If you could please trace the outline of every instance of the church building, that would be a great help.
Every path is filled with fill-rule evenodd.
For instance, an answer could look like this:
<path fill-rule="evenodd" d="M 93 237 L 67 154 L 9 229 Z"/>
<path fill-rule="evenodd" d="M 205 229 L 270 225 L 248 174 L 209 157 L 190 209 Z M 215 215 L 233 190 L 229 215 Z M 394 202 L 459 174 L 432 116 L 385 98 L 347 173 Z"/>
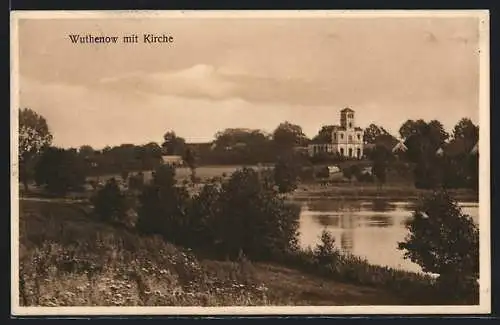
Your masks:
<path fill-rule="evenodd" d="M 335 125 L 331 126 L 331 136 L 329 133 L 328 141 L 315 141 L 308 146 L 308 152 L 310 156 L 313 156 L 321 154 L 336 154 L 348 158 L 359 159 L 363 157 L 363 134 L 364 132 L 362 128 L 356 126 L 355 121 L 355 112 L 349 108 L 344 108 L 340 113 L 340 125 Z"/>

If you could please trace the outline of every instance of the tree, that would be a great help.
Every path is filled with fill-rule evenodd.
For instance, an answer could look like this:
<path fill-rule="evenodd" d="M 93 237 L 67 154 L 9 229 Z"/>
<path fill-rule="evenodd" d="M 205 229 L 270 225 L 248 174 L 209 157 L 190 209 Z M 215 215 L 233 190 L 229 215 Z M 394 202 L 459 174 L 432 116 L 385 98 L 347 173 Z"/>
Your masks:
<path fill-rule="evenodd" d="M 327 265 L 335 262 L 338 255 L 338 251 L 335 245 L 335 239 L 331 233 L 325 228 L 322 231 L 320 238 L 320 243 L 318 243 L 314 250 L 314 256 L 319 266 L 327 266 Z"/>
<path fill-rule="evenodd" d="M 50 146 L 53 138 L 50 132 L 46 119 L 31 109 L 27 108 L 19 110 L 19 151 L 18 155 L 19 163 L 19 173 L 20 181 L 23 183 L 25 190 L 28 190 L 28 182 L 33 176 L 33 167 L 35 163 L 35 159 L 42 153 L 44 149 Z"/>
<path fill-rule="evenodd" d="M 462 118 L 454 127 L 452 133 L 453 139 L 463 139 L 466 144 L 466 149 L 468 153 L 479 140 L 479 126 L 475 125 L 469 118 Z"/>
<path fill-rule="evenodd" d="M 64 195 L 70 190 L 81 190 L 86 178 L 86 168 L 83 160 L 75 151 L 69 150 L 65 150 L 60 148 L 50 147 L 44 151 L 35 167 L 35 180 L 38 185 L 45 185 L 49 192 L 60 195 Z"/>
<path fill-rule="evenodd" d="M 95 155 L 95 150 L 89 145 L 82 145 L 79 149 L 78 151 L 80 155 L 84 158 L 89 158 Z"/>
<path fill-rule="evenodd" d="M 408 120 L 400 127 L 399 132 L 401 138 L 406 140 L 407 139 L 412 135 L 419 134 L 421 129 L 424 125 L 426 125 L 425 121 L 421 119 L 417 120 Z"/>
<path fill-rule="evenodd" d="M 128 169 L 124 168 L 121 172 L 121 176 L 123 181 L 126 182 L 127 182 L 129 176 L 129 172 L 130 173 Z"/>
<path fill-rule="evenodd" d="M 357 165 L 352 165 L 347 169 L 349 170 L 348 175 L 351 177 L 348 177 L 350 181 L 352 177 L 353 177 L 357 179 L 359 178 L 361 171 L 360 167 Z"/>
<path fill-rule="evenodd" d="M 375 144 L 376 142 L 377 137 L 381 136 L 382 135 L 389 135 L 389 131 L 388 133 L 383 127 L 375 125 L 376 124 L 371 124 L 364 130 L 363 139 L 364 143 Z"/>
<path fill-rule="evenodd" d="M 276 146 L 281 150 L 285 150 L 290 149 L 296 146 L 301 146 L 307 144 L 307 138 L 303 132 L 301 127 L 286 121 L 278 126 L 273 133 L 273 140 Z"/>
<path fill-rule="evenodd" d="M 210 154 L 213 160 L 212 162 L 226 164 L 242 164 L 246 165 L 273 161 L 275 156 L 275 150 L 273 150 L 272 142 L 269 135 L 260 130 L 256 130 L 239 128 L 229 128 L 215 134 L 214 149 Z"/>
<path fill-rule="evenodd" d="M 164 141 L 162 145 L 162 147 L 167 155 L 181 155 L 184 153 L 185 147 L 185 139 L 176 135 L 174 131 L 169 131 L 164 134 Z"/>
<path fill-rule="evenodd" d="M 262 179 L 257 171 L 249 168 L 244 168 L 233 173 L 228 181 L 223 183 L 219 202 L 217 206 L 217 217 L 214 222 L 217 251 L 224 252 L 230 257 L 236 258 L 241 250 L 246 256 L 256 259 L 264 260 L 269 258 L 273 258 L 297 249 L 298 224 L 300 210 L 297 206 L 289 204 L 273 189 L 272 182 Z"/>
<path fill-rule="evenodd" d="M 398 249 L 403 250 L 406 258 L 421 266 L 423 271 L 439 274 L 440 283 L 447 284 L 443 288 L 450 294 L 460 290 L 461 285 L 474 286 L 479 274 L 479 233 L 478 228 L 471 217 L 463 213 L 457 204 L 446 191 L 441 190 L 422 198 L 416 208 L 412 217 L 406 224 L 409 234 L 404 241 L 398 244 Z"/>
<path fill-rule="evenodd" d="M 444 127 L 442 123 L 436 120 L 431 120 L 428 124 L 428 135 L 433 146 L 436 150 L 445 143 L 445 141 L 449 139 L 449 135 L 444 129 Z"/>
<path fill-rule="evenodd" d="M 98 191 L 95 197 L 93 197 L 94 210 L 97 216 L 99 216 L 103 221 L 112 222 L 116 222 L 123 221 L 126 216 L 127 210 L 127 200 L 125 195 L 121 192 L 115 179 L 111 178 L 102 189 Z"/>
<path fill-rule="evenodd" d="M 217 239 L 216 228 L 217 220 L 220 214 L 220 206 L 222 191 L 220 182 L 216 180 L 210 180 L 202 187 L 201 191 L 194 195 L 188 216 L 191 234 L 188 238 L 190 247 L 204 248 L 211 247 L 215 244 Z"/>
<path fill-rule="evenodd" d="M 407 120 L 400 129 L 400 134 L 405 140 L 405 144 L 408 150 L 405 155 L 409 160 L 415 164 L 414 174 L 415 178 L 415 186 L 418 188 L 434 188 L 441 184 L 443 176 L 442 173 L 442 162 L 436 153 L 439 149 L 444 147 L 445 141 L 449 138 L 449 134 L 445 131 L 443 126 L 438 120 L 433 120 L 427 123 L 423 120 L 411 121 L 413 120 Z"/>
<path fill-rule="evenodd" d="M 194 184 L 195 183 L 196 179 L 196 170 L 197 156 L 194 150 L 190 148 L 187 148 L 184 153 L 183 158 L 183 160 L 189 168 L 191 172 L 191 180 Z"/>
<path fill-rule="evenodd" d="M 128 181 L 128 185 L 129 189 L 139 191 L 143 189 L 144 185 L 144 176 L 143 172 L 142 172 L 137 173 L 137 174 L 129 176 Z"/>
<path fill-rule="evenodd" d="M 298 183 L 301 167 L 296 160 L 292 154 L 287 154 L 279 156 L 274 168 L 274 180 L 277 186 L 280 193 L 287 193 L 292 191 L 296 189 Z"/>
<path fill-rule="evenodd" d="M 332 133 L 334 129 L 334 126 L 330 125 L 325 125 L 327 126 L 322 126 L 318 133 L 312 140 L 313 141 L 317 143 L 330 143 L 332 140 Z"/>
<path fill-rule="evenodd" d="M 386 147 L 377 145 L 374 149 L 372 153 L 373 164 L 372 168 L 373 174 L 376 178 L 380 187 L 386 182 L 388 164 L 391 159 L 391 153 Z"/>
<path fill-rule="evenodd" d="M 139 231 L 149 234 L 160 234 L 166 239 L 174 243 L 182 244 L 189 235 L 189 228 L 187 224 L 188 201 L 189 195 L 183 187 L 176 186 L 175 173 L 175 168 L 168 165 L 160 165 L 154 172 L 152 181 L 150 185 L 145 186 L 139 198 L 138 220 L 136 226 Z"/>

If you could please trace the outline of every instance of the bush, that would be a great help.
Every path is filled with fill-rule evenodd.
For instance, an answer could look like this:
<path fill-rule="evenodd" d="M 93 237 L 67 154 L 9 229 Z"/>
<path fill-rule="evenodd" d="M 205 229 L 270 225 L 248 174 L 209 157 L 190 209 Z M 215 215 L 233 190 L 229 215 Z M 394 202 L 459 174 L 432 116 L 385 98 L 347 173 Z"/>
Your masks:
<path fill-rule="evenodd" d="M 175 175 L 175 168 L 168 165 L 162 165 L 153 172 L 152 183 L 144 188 L 139 198 L 138 220 L 136 225 L 137 229 L 145 233 L 152 234 L 160 234 L 166 239 L 175 243 L 179 243 L 185 240 L 188 230 L 189 225 L 186 224 L 187 218 L 187 207 L 189 196 L 184 188 L 176 186 Z"/>
<path fill-rule="evenodd" d="M 129 175 L 130 174 L 128 170 L 125 169 L 121 171 L 120 174 L 124 183 L 127 182 Z"/>
<path fill-rule="evenodd" d="M 51 147 L 44 151 L 44 152 L 35 166 L 35 179 L 37 184 L 46 186 L 47 190 L 53 194 L 64 195 L 70 190 L 81 191 L 85 182 L 85 165 L 82 159 L 74 151 Z"/>
<path fill-rule="evenodd" d="M 232 174 L 229 180 L 223 183 L 217 196 L 217 201 L 209 203 L 210 198 L 205 198 L 204 206 L 209 207 L 211 215 L 205 212 L 214 221 L 209 224 L 213 225 L 214 238 L 217 250 L 226 254 L 231 258 L 236 258 L 241 252 L 252 259 L 266 259 L 292 251 L 297 248 L 297 243 L 299 211 L 298 206 L 286 204 L 284 200 L 274 189 L 273 184 L 266 177 L 262 177 L 253 169 L 244 168 Z"/>
<path fill-rule="evenodd" d="M 121 192 L 115 179 L 111 178 L 102 189 L 99 190 L 96 195 L 92 199 L 94 206 L 94 210 L 97 216 L 101 219 L 108 222 L 113 222 L 124 221 L 127 211 L 127 201 L 125 195 Z"/>
<path fill-rule="evenodd" d="M 360 173 L 360 169 L 359 166 L 355 165 L 350 165 L 352 166 L 347 167 L 342 170 L 344 178 L 345 176 L 350 182 L 353 178 L 358 179 Z"/>
<path fill-rule="evenodd" d="M 443 168 L 443 164 L 440 160 L 433 158 L 423 158 L 416 163 L 414 171 L 415 187 L 419 189 L 434 189 L 439 187 L 442 182 L 443 178 L 443 169 L 447 169 L 450 170 L 451 166 L 446 167 L 448 168 Z"/>
<path fill-rule="evenodd" d="M 335 246 L 335 240 L 331 233 L 324 229 L 321 234 L 320 238 L 321 242 L 317 244 L 317 245 L 314 251 L 314 255 L 316 262 L 319 266 L 326 266 L 335 262 L 336 262 L 338 256 L 338 252 Z"/>
<path fill-rule="evenodd" d="M 134 190 L 142 190 L 144 186 L 144 175 L 142 172 L 138 172 L 140 173 L 130 176 L 129 175 L 128 181 L 128 185 L 129 189 Z"/>
<path fill-rule="evenodd" d="M 327 166 L 322 166 L 324 167 L 317 168 L 315 172 L 315 177 L 318 178 L 328 178 L 329 176 L 329 171 Z"/>
<path fill-rule="evenodd" d="M 214 223 L 219 213 L 219 201 L 221 197 L 221 184 L 215 180 L 211 180 L 205 185 L 203 187 L 200 192 L 193 197 L 189 213 L 189 221 L 190 229 L 192 233 L 189 237 L 189 246 L 199 248 L 205 249 L 208 247 L 213 247 L 215 241 L 215 237 Z"/>
<path fill-rule="evenodd" d="M 407 227 L 410 233 L 404 242 L 399 243 L 398 248 L 405 251 L 405 256 L 422 267 L 423 271 L 439 274 L 439 283 L 446 283 L 440 287 L 446 295 L 463 295 L 465 291 L 472 292 L 479 275 L 479 229 L 470 216 L 464 214 L 458 206 L 445 191 L 439 191 L 423 198 L 413 214 L 413 218 L 407 222 Z M 461 289 L 457 286 L 464 283 L 469 284 L 468 288 Z"/>
<path fill-rule="evenodd" d="M 372 174 L 368 173 L 360 173 L 357 178 L 357 181 L 360 182 L 368 183 L 372 183 L 374 182 L 374 178 Z"/>
<path fill-rule="evenodd" d="M 274 168 L 274 180 L 277 186 L 280 193 L 287 193 L 292 191 L 296 189 L 299 178 L 301 168 L 299 164 L 295 162 L 294 156 L 283 156 L 278 158 Z"/>

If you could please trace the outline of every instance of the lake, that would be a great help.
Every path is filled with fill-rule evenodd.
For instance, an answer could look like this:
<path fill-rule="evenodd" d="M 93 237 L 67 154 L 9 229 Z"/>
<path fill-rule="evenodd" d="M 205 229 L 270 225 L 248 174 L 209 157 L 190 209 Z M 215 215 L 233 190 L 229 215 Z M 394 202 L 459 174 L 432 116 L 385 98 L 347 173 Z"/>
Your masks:
<path fill-rule="evenodd" d="M 382 265 L 414 272 L 421 272 L 420 267 L 410 261 L 403 258 L 403 252 L 397 249 L 398 242 L 403 241 L 408 232 L 405 227 L 405 221 L 411 217 L 414 204 L 410 202 L 390 201 L 377 199 L 366 201 L 328 199 L 300 201 L 302 209 L 300 217 L 300 243 L 303 248 L 315 246 L 319 241 L 322 230 L 326 228 L 334 236 L 336 245 L 342 250 L 367 259 L 371 264 Z M 459 204 L 465 214 L 469 214 L 477 223 L 479 204 L 475 202 L 461 202 Z"/>

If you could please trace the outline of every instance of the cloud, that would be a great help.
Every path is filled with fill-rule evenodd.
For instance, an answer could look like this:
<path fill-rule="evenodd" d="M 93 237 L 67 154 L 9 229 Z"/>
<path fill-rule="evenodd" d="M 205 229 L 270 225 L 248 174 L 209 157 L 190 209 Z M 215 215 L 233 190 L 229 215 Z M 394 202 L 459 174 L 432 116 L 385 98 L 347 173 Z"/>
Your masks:
<path fill-rule="evenodd" d="M 118 89 L 122 91 L 131 91 L 141 93 L 148 93 L 160 95 L 169 95 L 195 98 L 200 97 L 214 99 L 224 99 L 230 97 L 236 86 L 233 82 L 229 81 L 212 66 L 200 64 L 191 67 L 187 69 L 170 72 L 159 72 L 151 73 L 137 72 L 126 74 L 121 76 L 104 78 L 100 80 L 100 84 L 108 87 Z"/>
<path fill-rule="evenodd" d="M 99 80 L 99 87 L 111 90 L 165 96 L 175 96 L 194 99 L 226 100 L 238 99 L 251 102 L 278 103 L 287 103 L 291 105 L 330 104 L 331 88 L 314 81 L 297 78 L 272 78 L 268 76 L 242 72 L 223 68 L 219 69 L 211 65 L 199 64 L 186 69 L 169 72 L 158 72 L 150 73 L 139 71 L 113 77 L 107 77 Z"/>

